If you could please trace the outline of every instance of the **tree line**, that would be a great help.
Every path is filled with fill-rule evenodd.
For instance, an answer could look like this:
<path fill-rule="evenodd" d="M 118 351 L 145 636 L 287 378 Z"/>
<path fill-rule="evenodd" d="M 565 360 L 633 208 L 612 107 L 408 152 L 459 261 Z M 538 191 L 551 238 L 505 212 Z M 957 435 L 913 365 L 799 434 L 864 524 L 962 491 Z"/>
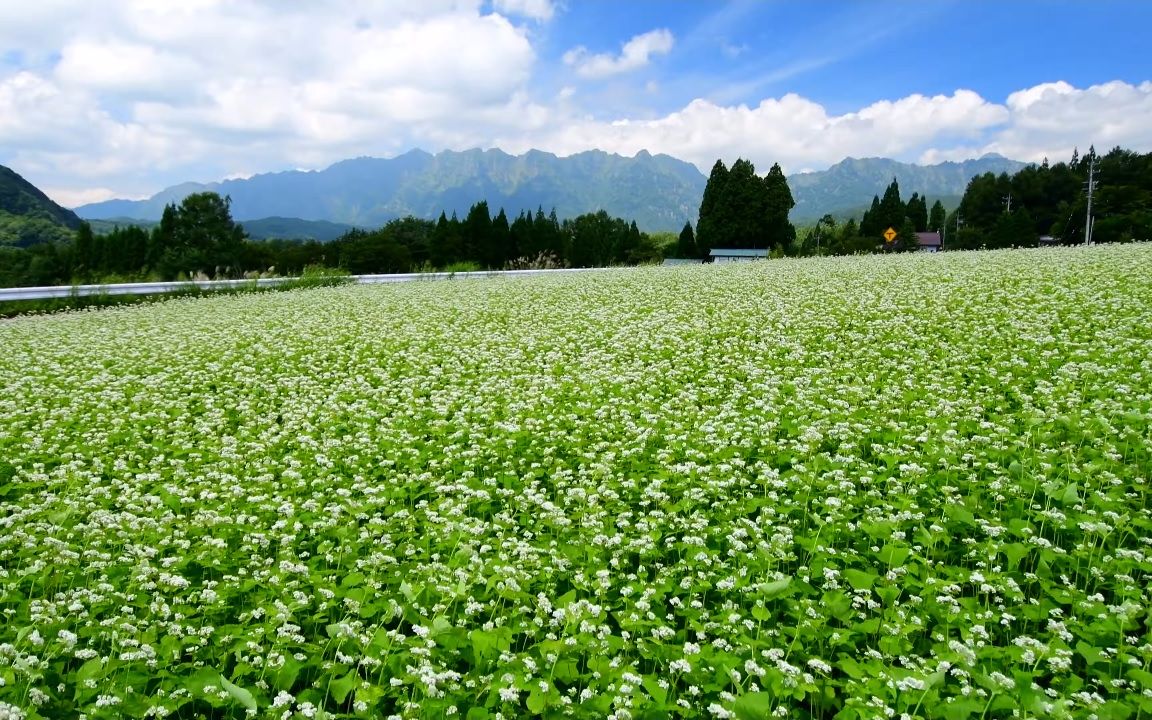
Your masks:
<path fill-rule="evenodd" d="M 1051 165 L 1046 158 L 1040 165 L 1027 166 L 1013 175 L 988 173 L 971 179 L 957 210 L 947 218 L 948 246 L 953 249 L 994 248 L 1037 245 L 1043 235 L 1052 243 L 1079 244 L 1084 242 L 1087 219 L 1087 187 L 1090 172 L 1094 167 L 1093 222 L 1092 242 L 1107 243 L 1152 239 L 1152 153 L 1141 154 L 1117 147 L 1100 157 L 1091 147 L 1083 157 L 1075 150 L 1070 161 Z"/>
<path fill-rule="evenodd" d="M 181 203 L 165 206 L 160 222 L 149 231 L 136 226 L 117 227 L 105 234 L 95 234 L 88 223 L 83 223 L 70 242 L 41 242 L 26 247 L 0 246 L 0 283 L 1 287 L 96 282 L 246 277 L 260 272 L 294 276 L 310 265 L 338 268 L 354 274 L 391 273 L 441 269 L 500 269 L 524 267 L 582 267 L 633 264 L 657 261 L 664 255 L 660 237 L 641 232 L 635 222 L 613 217 L 603 210 L 563 221 L 539 208 L 534 212 L 523 211 L 511 222 L 502 207 L 493 218 L 486 201 L 476 202 L 463 220 L 442 213 L 437 222 L 406 216 L 375 230 L 356 229 L 331 242 L 303 241 L 258 241 L 248 238 L 241 225 L 232 220 L 229 199 L 212 192 L 190 194 Z"/>

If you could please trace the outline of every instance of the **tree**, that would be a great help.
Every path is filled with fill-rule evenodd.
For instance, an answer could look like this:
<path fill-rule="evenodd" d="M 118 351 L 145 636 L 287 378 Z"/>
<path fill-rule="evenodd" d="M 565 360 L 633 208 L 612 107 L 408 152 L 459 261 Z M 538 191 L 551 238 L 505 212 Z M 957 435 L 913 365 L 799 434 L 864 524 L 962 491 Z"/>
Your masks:
<path fill-rule="evenodd" d="M 797 249 L 799 255 L 820 255 L 832 253 L 837 233 L 837 222 L 831 214 L 824 214 L 805 236 Z"/>
<path fill-rule="evenodd" d="M 765 215 L 763 232 L 767 248 L 782 249 L 791 247 L 795 240 L 795 227 L 788 221 L 789 214 L 795 203 L 784 175 L 778 163 L 775 162 L 763 181 Z"/>
<path fill-rule="evenodd" d="M 678 238 L 676 250 L 676 256 L 680 258 L 695 258 L 700 256 L 699 248 L 698 250 L 695 236 L 691 222 L 686 222 Z"/>
<path fill-rule="evenodd" d="M 200 272 L 217 275 L 240 273 L 240 260 L 246 234 L 241 226 L 234 222 L 230 213 L 230 199 L 213 192 L 201 192 L 188 195 L 173 212 L 170 222 L 171 239 L 161 238 L 168 243 L 158 261 L 162 274 L 170 278 L 180 272 Z"/>
<path fill-rule="evenodd" d="M 696 230 L 697 245 L 702 255 L 712 248 L 783 249 L 790 247 L 795 239 L 795 230 L 788 220 L 788 214 L 795 203 L 780 166 L 776 163 L 764 178 L 759 178 L 751 161 L 739 157 L 728 170 L 720 159 L 715 164 L 705 189 Z"/>
<path fill-rule="evenodd" d="M 95 240 L 91 225 L 87 222 L 82 222 L 77 231 L 73 254 L 72 273 L 78 276 L 85 274 L 91 270 Z"/>
<path fill-rule="evenodd" d="M 492 246 L 492 222 L 487 201 L 479 201 L 471 207 L 462 227 L 465 244 L 465 257 L 460 259 L 472 260 L 485 264 L 496 254 Z"/>
<path fill-rule="evenodd" d="M 886 189 L 879 203 L 879 210 L 880 232 L 882 233 L 889 228 L 898 230 L 902 227 L 907 216 L 906 207 L 901 198 L 898 180 L 894 177 L 891 183 Z"/>
<path fill-rule="evenodd" d="M 899 252 L 914 252 L 920 250 L 916 227 L 912 218 L 906 218 L 904 222 L 900 225 L 896 238 L 893 244 L 893 249 Z"/>
<path fill-rule="evenodd" d="M 859 235 L 879 238 L 886 228 L 881 226 L 880 209 L 880 197 L 875 194 L 869 208 L 864 212 L 859 225 Z"/>
<path fill-rule="evenodd" d="M 752 162 L 738 158 L 730 168 L 725 186 L 717 206 L 717 211 L 729 231 L 728 243 L 725 247 L 734 248 L 759 249 L 768 247 L 768 241 L 765 236 L 768 217 L 767 199 L 764 185 L 756 173 Z"/>
<path fill-rule="evenodd" d="M 713 248 L 728 247 L 731 243 L 731 233 L 725 213 L 721 207 L 722 197 L 725 193 L 728 182 L 729 172 L 722 160 L 718 159 L 711 170 L 702 198 L 696 229 L 698 246 L 704 254 Z"/>
<path fill-rule="evenodd" d="M 941 201 L 937 200 L 933 205 L 931 209 L 927 229 L 933 231 L 940 232 L 944 226 L 946 219 L 946 213 Z"/>
<path fill-rule="evenodd" d="M 505 212 L 502 207 L 497 215 L 493 220 L 491 228 L 490 249 L 489 257 L 485 259 L 485 263 L 488 267 L 497 268 L 502 267 L 517 256 L 516 250 L 513 246 L 509 223 Z"/>
<path fill-rule="evenodd" d="M 918 232 L 923 232 L 929 230 L 929 216 L 927 204 L 925 198 L 914 192 L 912 196 L 906 205 L 905 214 L 912 221 Z"/>

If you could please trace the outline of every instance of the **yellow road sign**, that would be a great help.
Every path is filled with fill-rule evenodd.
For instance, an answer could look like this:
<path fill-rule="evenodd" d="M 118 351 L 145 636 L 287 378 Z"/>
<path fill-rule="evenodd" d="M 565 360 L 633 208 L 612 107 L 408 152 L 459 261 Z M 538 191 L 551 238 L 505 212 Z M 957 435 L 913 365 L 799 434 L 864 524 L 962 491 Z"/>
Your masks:
<path fill-rule="evenodd" d="M 893 242 L 897 235 L 897 232 L 893 228 L 889 227 L 885 232 L 884 230 L 883 236 L 887 242 Z"/>

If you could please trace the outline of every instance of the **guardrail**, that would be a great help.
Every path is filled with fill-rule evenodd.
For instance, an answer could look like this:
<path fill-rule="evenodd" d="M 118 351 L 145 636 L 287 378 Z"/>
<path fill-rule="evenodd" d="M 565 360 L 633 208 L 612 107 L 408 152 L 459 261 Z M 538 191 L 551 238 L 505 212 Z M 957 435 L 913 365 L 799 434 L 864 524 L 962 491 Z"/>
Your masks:
<path fill-rule="evenodd" d="M 251 279 L 111 284 L 95 284 L 64 286 L 46 286 L 0 289 L 0 301 L 31 300 L 99 295 L 142 295 L 171 293 L 185 291 L 192 287 L 202 290 L 223 290 L 239 288 L 270 287 L 297 280 L 293 277 Z M 377 284 L 460 279 L 476 279 L 601 271 L 606 268 L 564 268 L 566 269 L 413 273 L 353 275 L 348 277 L 357 284 Z"/>

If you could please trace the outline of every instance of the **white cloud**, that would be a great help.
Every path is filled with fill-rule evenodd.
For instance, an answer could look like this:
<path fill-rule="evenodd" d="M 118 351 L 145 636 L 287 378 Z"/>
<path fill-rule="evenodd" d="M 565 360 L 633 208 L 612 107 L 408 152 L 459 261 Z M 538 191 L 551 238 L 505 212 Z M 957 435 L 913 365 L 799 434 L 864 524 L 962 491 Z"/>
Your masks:
<path fill-rule="evenodd" d="M 209 181 L 242 167 L 272 170 L 294 165 L 319 166 L 349 155 L 398 153 L 417 145 L 486 140 L 499 113 L 523 112 L 519 119 L 530 127 L 540 116 L 523 95 L 537 58 L 526 31 L 499 14 L 484 14 L 482 0 L 349 0 L 286 5 L 269 0 L 248 2 L 135 0 L 101 3 L 97 13 L 89 2 L 44 0 L 25 16 L 0 7 L 0 45 L 23 57 L 24 70 L 0 76 L 0 157 L 65 195 L 115 183 L 125 195 L 156 190 L 162 169 L 196 165 L 192 178 Z M 69 192 L 69 183 L 86 185 Z"/>
<path fill-rule="evenodd" d="M 991 102 L 968 90 L 934 96 L 913 95 L 893 101 L 881 101 L 852 112 L 832 115 L 820 104 L 794 94 L 765 100 L 755 107 L 719 105 L 699 98 L 680 110 L 653 120 L 572 118 L 540 133 L 507 135 L 496 144 L 515 152 L 534 147 L 564 155 L 595 147 L 629 156 L 643 149 L 687 159 L 706 172 L 718 157 L 730 162 L 738 157 L 750 158 L 762 172 L 778 161 L 787 172 L 830 166 L 846 157 L 882 156 L 927 163 L 969 158 L 992 152 L 1031 162 L 1048 155 L 1054 161 L 1068 157 L 1075 145 L 1083 152 L 1091 142 L 1102 152 L 1117 144 L 1143 152 L 1152 151 L 1152 81 L 1136 85 L 1113 81 L 1081 90 L 1064 83 L 1037 86 L 1012 94 L 1004 104 Z"/>
<path fill-rule="evenodd" d="M 65 207 L 76 207 L 81 205 L 99 202 L 112 199 L 145 199 L 149 195 L 144 195 L 128 197 L 109 188 L 92 188 L 77 190 L 64 188 L 42 187 L 42 191 L 56 202 Z"/>
<path fill-rule="evenodd" d="M 508 15 L 516 15 L 544 22 L 551 20 L 555 13 L 555 7 L 552 0 L 494 0 L 494 7 L 498 12 Z"/>
<path fill-rule="evenodd" d="M 629 72 L 646 66 L 653 55 L 662 55 L 670 52 L 674 44 L 674 37 L 668 29 L 657 29 L 634 37 L 624 44 L 619 55 L 603 54 L 591 54 L 585 46 L 577 46 L 563 55 L 564 63 L 575 68 L 579 75 L 589 78 L 599 78 Z"/>
<path fill-rule="evenodd" d="M 829 165 L 849 155 L 904 156 L 936 138 L 956 134 L 974 134 L 1006 122 L 1010 114 L 1004 107 L 990 103 L 970 91 L 959 91 L 949 96 L 924 97 L 917 94 L 894 102 L 884 101 L 844 115 L 829 115 L 822 105 L 794 94 L 765 100 L 755 107 L 718 105 L 698 98 L 681 110 L 655 120 L 577 121 L 541 137 L 529 138 L 527 142 L 558 153 L 572 153 L 592 146 L 629 155 L 643 149 L 675 155 L 706 169 L 719 157 L 729 162 L 739 156 L 750 158 L 765 169 L 773 162 L 780 162 L 786 169 L 817 165 Z"/>

